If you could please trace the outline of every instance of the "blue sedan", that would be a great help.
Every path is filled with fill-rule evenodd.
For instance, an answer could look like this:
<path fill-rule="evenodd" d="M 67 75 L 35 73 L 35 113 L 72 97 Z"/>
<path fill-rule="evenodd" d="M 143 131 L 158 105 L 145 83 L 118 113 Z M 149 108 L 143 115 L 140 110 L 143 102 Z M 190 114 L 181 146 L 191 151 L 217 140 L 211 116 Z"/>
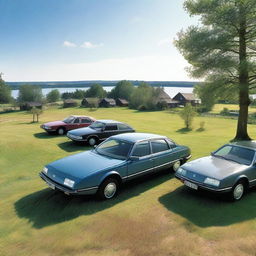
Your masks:
<path fill-rule="evenodd" d="M 69 195 L 84 194 L 97 194 L 104 199 L 109 199 L 115 196 L 119 188 L 122 183 L 145 174 L 154 173 L 166 168 L 171 168 L 176 171 L 190 156 L 190 149 L 186 146 L 179 145 L 166 137 L 158 135 L 145 133 L 128 133 L 114 136 L 108 139 L 92 150 L 69 156 L 46 165 L 40 175 L 40 176 L 52 189 L 59 190 Z"/>

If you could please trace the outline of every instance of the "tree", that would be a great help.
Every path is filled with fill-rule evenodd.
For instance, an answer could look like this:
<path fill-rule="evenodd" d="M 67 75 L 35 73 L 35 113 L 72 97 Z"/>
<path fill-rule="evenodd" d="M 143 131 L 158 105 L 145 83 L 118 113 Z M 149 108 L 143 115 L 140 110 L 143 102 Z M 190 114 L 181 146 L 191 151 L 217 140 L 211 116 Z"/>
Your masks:
<path fill-rule="evenodd" d="M 34 107 L 29 111 L 33 116 L 33 124 L 35 121 L 35 116 L 36 118 L 36 122 L 39 122 L 39 117 L 43 112 L 43 110 L 41 109 L 39 109 L 35 107 Z"/>
<path fill-rule="evenodd" d="M 248 107 L 250 103 L 249 96 L 249 90 L 256 86 L 256 65 L 255 61 L 256 53 L 256 7 L 255 0 L 186 0 L 184 4 L 185 8 L 191 16 L 198 15 L 201 17 L 201 26 L 191 26 L 185 32 L 181 31 L 178 35 L 178 39 L 174 42 L 187 61 L 191 64 L 190 73 L 194 78 L 205 78 L 205 86 L 210 86 L 214 89 L 223 93 L 228 92 L 239 97 L 239 115 L 235 140 L 250 140 L 247 130 L 248 111 Z"/>
<path fill-rule="evenodd" d="M 107 94 L 106 92 L 100 84 L 94 84 L 89 88 L 91 89 L 89 89 L 85 92 L 85 96 L 88 97 L 93 97 L 104 98 Z"/>
<path fill-rule="evenodd" d="M 60 93 L 58 89 L 55 89 L 51 91 L 46 95 L 47 101 L 48 102 L 55 102 L 60 100 Z"/>
<path fill-rule="evenodd" d="M 113 88 L 109 94 L 109 97 L 116 99 L 118 98 L 122 98 L 128 100 L 130 100 L 131 96 L 133 92 L 134 88 L 133 84 L 131 82 L 124 80 L 119 82 L 118 82 L 116 86 Z"/>
<path fill-rule="evenodd" d="M 130 104 L 128 105 L 132 108 L 140 110 L 155 110 L 157 107 L 157 102 L 158 90 L 144 82 L 141 82 L 138 87 L 134 89 L 130 99 Z"/>
<path fill-rule="evenodd" d="M 26 85 L 21 85 L 19 89 L 19 93 L 18 100 L 20 102 L 41 102 L 42 100 L 43 94 L 42 96 L 42 91 L 41 87 L 35 85 L 25 84 Z"/>
<path fill-rule="evenodd" d="M 3 79 L 2 80 L 2 75 L 0 72 L 0 103 L 2 104 L 9 103 L 11 100 L 11 91 L 10 87 L 6 84 L 5 83 Z"/>
<path fill-rule="evenodd" d="M 185 106 L 180 113 L 179 112 L 181 118 L 184 120 L 186 130 L 187 129 L 191 129 L 192 127 L 192 123 L 194 118 L 196 114 L 195 110 L 194 109 L 191 104 L 186 104 Z"/>

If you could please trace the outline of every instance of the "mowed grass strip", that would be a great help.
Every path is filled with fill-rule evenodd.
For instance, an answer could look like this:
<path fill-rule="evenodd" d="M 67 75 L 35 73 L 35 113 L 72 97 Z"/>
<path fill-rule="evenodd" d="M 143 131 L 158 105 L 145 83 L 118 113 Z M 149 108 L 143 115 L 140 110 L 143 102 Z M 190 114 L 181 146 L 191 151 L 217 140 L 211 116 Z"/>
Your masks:
<path fill-rule="evenodd" d="M 99 119 L 113 119 L 125 122 L 132 126 L 139 132 L 148 132 L 166 135 L 181 144 L 188 145 L 192 151 L 193 159 L 207 155 L 212 151 L 233 138 L 236 128 L 237 120 L 218 118 L 196 117 L 193 124 L 193 130 L 188 132 L 183 129 L 184 125 L 179 116 L 168 111 L 154 112 L 139 112 L 125 108 L 103 109 L 92 111 L 82 108 L 58 109 L 51 108 L 45 111 L 38 124 L 31 123 L 32 116 L 24 112 L 0 114 L 0 166 L 1 170 L 0 183 L 0 255 L 119 255 L 185 255 L 255 255 L 256 249 L 255 239 L 256 231 L 256 194 L 254 189 L 238 203 L 230 203 L 215 196 L 201 193 L 195 193 L 183 187 L 179 181 L 175 179 L 172 173 L 168 171 L 149 177 L 139 179 L 124 186 L 117 198 L 109 201 L 99 201 L 93 197 L 69 197 L 51 190 L 44 183 L 37 175 L 45 164 L 62 157 L 89 149 L 87 145 L 77 145 L 71 142 L 64 136 L 49 136 L 39 127 L 41 123 L 56 120 L 60 120 L 71 114 L 80 114 L 89 115 Z M 248 125 L 249 132 L 252 137 L 256 137 L 256 126 Z M 198 130 L 201 121 L 205 121 L 205 131 Z"/>

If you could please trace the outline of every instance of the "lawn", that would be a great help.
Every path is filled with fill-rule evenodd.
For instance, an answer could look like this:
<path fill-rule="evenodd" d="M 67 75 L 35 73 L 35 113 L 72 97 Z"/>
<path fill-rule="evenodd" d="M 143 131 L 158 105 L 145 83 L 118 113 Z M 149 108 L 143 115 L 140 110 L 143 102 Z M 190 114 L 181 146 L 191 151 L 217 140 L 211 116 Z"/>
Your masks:
<path fill-rule="evenodd" d="M 63 256 L 68 255 L 141 256 L 176 255 L 180 256 L 195 255 L 255 255 L 256 249 L 255 237 L 256 233 L 256 190 L 252 190 L 241 202 L 231 203 L 211 195 L 206 195 L 192 192 L 182 186 L 180 182 L 174 178 L 173 173 L 167 171 L 154 176 L 141 179 L 125 185 L 118 196 L 114 200 L 104 201 L 99 201 L 94 197 L 69 197 L 48 188 L 38 175 L 45 164 L 62 157 L 89 149 L 87 146 L 73 144 L 64 136 L 49 136 L 40 129 L 38 124 L 31 123 L 32 116 L 24 112 L 0 114 L 0 168 L 1 172 L 0 181 L 0 255 L 8 256 L 17 255 L 32 255 L 43 256 L 50 255 Z M 52 108 L 45 111 L 40 119 L 40 123 L 48 121 L 62 119 L 71 114 L 83 114 L 92 116 L 96 118 L 115 119 L 126 122 L 141 132 L 150 132 L 162 134 L 174 139 L 178 143 L 190 146 L 194 158 L 204 156 L 234 137 L 236 126 L 236 120 L 220 118 L 200 117 L 195 118 L 193 131 L 189 132 L 184 131 L 182 121 L 179 116 L 166 111 L 158 112 L 138 112 L 133 110 L 117 108 L 113 109 L 101 109 L 91 112 L 84 108 L 56 109 Z M 249 124 L 249 132 L 252 137 L 256 138 L 256 126 Z M 205 121 L 205 131 L 198 130 L 201 121 Z"/>

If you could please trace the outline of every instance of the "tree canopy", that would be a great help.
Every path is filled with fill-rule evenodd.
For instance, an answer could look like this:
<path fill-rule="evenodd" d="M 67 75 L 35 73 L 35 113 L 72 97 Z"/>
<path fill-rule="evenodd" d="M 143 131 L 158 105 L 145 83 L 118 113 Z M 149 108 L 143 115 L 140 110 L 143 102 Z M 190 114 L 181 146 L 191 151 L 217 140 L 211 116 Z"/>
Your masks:
<path fill-rule="evenodd" d="M 132 94 L 134 89 L 134 87 L 132 83 L 128 81 L 124 80 L 119 82 L 118 82 L 116 86 L 113 88 L 109 94 L 109 97 L 117 99 L 118 98 L 122 98 L 128 100 L 130 100 Z"/>
<path fill-rule="evenodd" d="M 9 86 L 5 83 L 1 76 L 1 72 L 0 74 L 0 102 L 1 104 L 8 103 L 11 101 L 11 90 Z"/>
<path fill-rule="evenodd" d="M 255 60 L 256 54 L 256 7 L 255 0 L 185 0 L 184 7 L 191 16 L 199 15 L 201 24 L 197 26 L 191 26 L 185 31 L 181 31 L 178 35 L 178 39 L 174 42 L 185 58 L 191 65 L 189 71 L 192 77 L 197 78 L 205 78 L 204 86 L 210 87 L 212 92 L 217 98 L 219 94 L 227 93 L 239 98 L 239 115 L 236 135 L 234 139 L 250 139 L 247 132 L 248 108 L 250 103 L 249 96 L 249 90 L 253 89 L 256 85 L 256 64 Z"/>
<path fill-rule="evenodd" d="M 60 100 L 60 93 L 58 89 L 53 89 L 55 90 L 50 91 L 46 96 L 48 102 L 55 102 L 59 100 Z"/>
<path fill-rule="evenodd" d="M 100 84 L 94 84 L 89 88 L 91 89 L 89 89 L 85 92 L 85 96 L 88 97 L 94 97 L 103 98 L 105 97 L 107 93 L 106 92 Z"/>
<path fill-rule="evenodd" d="M 18 101 L 21 102 L 41 102 L 42 100 L 43 94 L 42 96 L 42 91 L 41 87 L 35 85 L 25 84 L 20 86 L 19 91 Z"/>

